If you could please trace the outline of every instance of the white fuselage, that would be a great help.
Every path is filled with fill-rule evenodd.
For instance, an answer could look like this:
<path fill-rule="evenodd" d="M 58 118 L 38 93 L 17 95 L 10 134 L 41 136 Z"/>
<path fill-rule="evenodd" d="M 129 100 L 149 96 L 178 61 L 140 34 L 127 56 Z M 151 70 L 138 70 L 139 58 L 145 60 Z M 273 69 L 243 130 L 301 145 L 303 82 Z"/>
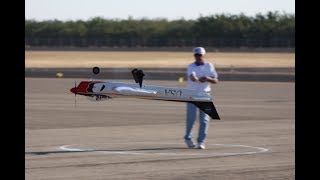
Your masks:
<path fill-rule="evenodd" d="M 183 88 L 175 87 L 150 86 L 143 85 L 140 89 L 138 84 L 133 83 L 115 82 L 94 82 L 91 92 L 88 92 L 88 94 L 93 95 L 105 95 L 111 97 L 128 97 L 148 99 L 162 100 L 179 101 L 190 101 L 211 102 L 213 99 L 209 94 L 204 91 L 192 89 Z"/>
<path fill-rule="evenodd" d="M 201 110 L 207 114 L 213 119 L 220 119 L 220 118 L 212 101 L 213 101 L 212 97 L 206 92 L 202 90 L 198 90 L 189 88 L 169 87 L 157 86 L 147 86 L 143 85 L 140 88 L 140 85 L 132 83 L 114 82 L 88 81 L 82 81 L 79 85 L 70 89 L 71 93 L 87 96 L 89 100 L 98 101 L 106 100 L 113 97 L 121 97 L 136 98 L 156 100 L 172 101 L 183 102 L 188 102 L 193 104 Z"/>

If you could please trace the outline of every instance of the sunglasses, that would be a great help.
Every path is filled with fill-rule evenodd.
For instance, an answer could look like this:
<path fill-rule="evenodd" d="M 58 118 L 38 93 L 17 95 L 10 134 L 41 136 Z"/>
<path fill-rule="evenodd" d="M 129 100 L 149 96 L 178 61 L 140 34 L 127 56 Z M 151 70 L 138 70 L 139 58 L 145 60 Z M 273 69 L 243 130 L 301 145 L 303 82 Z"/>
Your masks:
<path fill-rule="evenodd" d="M 194 56 L 202 57 L 201 56 L 203 55 L 201 54 L 196 54 L 198 53 L 194 54 Z"/>

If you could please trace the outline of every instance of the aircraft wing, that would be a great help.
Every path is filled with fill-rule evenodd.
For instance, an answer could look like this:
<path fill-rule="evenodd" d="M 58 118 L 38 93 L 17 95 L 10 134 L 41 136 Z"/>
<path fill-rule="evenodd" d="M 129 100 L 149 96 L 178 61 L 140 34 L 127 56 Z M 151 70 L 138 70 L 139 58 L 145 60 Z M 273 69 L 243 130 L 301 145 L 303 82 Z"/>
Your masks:
<path fill-rule="evenodd" d="M 125 95 L 134 95 L 145 96 L 156 95 L 157 93 L 158 92 L 153 90 L 149 90 L 138 88 L 137 88 L 120 86 L 113 89 L 113 90 L 118 93 Z"/>

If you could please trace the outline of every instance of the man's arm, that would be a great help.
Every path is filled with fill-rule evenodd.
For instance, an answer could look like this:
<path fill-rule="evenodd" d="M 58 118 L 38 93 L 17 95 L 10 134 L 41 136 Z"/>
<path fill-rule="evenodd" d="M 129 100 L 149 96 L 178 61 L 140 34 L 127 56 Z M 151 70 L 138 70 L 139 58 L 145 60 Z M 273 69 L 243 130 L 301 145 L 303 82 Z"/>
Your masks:
<path fill-rule="evenodd" d="M 218 75 L 213 65 L 214 64 L 209 63 L 210 68 L 210 72 L 208 76 L 206 76 L 199 78 L 199 81 L 202 82 L 209 82 L 215 84 L 219 83 L 218 82 Z"/>
<path fill-rule="evenodd" d="M 209 83 L 217 84 L 219 80 L 218 79 L 218 78 L 207 77 L 206 81 L 211 82 Z"/>
<path fill-rule="evenodd" d="M 218 82 L 218 78 L 214 78 L 207 76 L 203 76 L 205 77 L 202 77 L 198 80 L 201 82 L 209 82 L 215 84 L 219 83 Z"/>
<path fill-rule="evenodd" d="M 192 79 L 190 80 L 194 82 L 199 81 L 199 78 L 195 76 L 192 74 L 191 74 L 189 78 Z"/>
<path fill-rule="evenodd" d="M 187 69 L 188 78 L 190 78 L 190 80 L 194 82 L 199 81 L 199 79 L 192 70 L 192 67 L 191 69 L 190 64 Z"/>
<path fill-rule="evenodd" d="M 218 75 L 215 69 L 215 68 L 212 63 L 209 63 L 210 67 L 210 75 L 205 77 L 207 78 L 204 79 L 204 80 L 211 83 L 216 84 L 218 83 Z"/>

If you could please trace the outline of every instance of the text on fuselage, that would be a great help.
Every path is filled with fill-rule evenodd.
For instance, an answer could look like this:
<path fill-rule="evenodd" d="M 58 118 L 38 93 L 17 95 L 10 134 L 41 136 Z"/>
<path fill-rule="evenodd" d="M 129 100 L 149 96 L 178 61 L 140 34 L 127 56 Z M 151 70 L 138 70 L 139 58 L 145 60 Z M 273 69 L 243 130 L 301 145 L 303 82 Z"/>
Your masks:
<path fill-rule="evenodd" d="M 166 89 L 165 90 L 165 95 L 168 96 L 180 97 L 182 95 L 182 91 L 180 90 L 172 90 L 168 89 L 170 90 Z"/>

